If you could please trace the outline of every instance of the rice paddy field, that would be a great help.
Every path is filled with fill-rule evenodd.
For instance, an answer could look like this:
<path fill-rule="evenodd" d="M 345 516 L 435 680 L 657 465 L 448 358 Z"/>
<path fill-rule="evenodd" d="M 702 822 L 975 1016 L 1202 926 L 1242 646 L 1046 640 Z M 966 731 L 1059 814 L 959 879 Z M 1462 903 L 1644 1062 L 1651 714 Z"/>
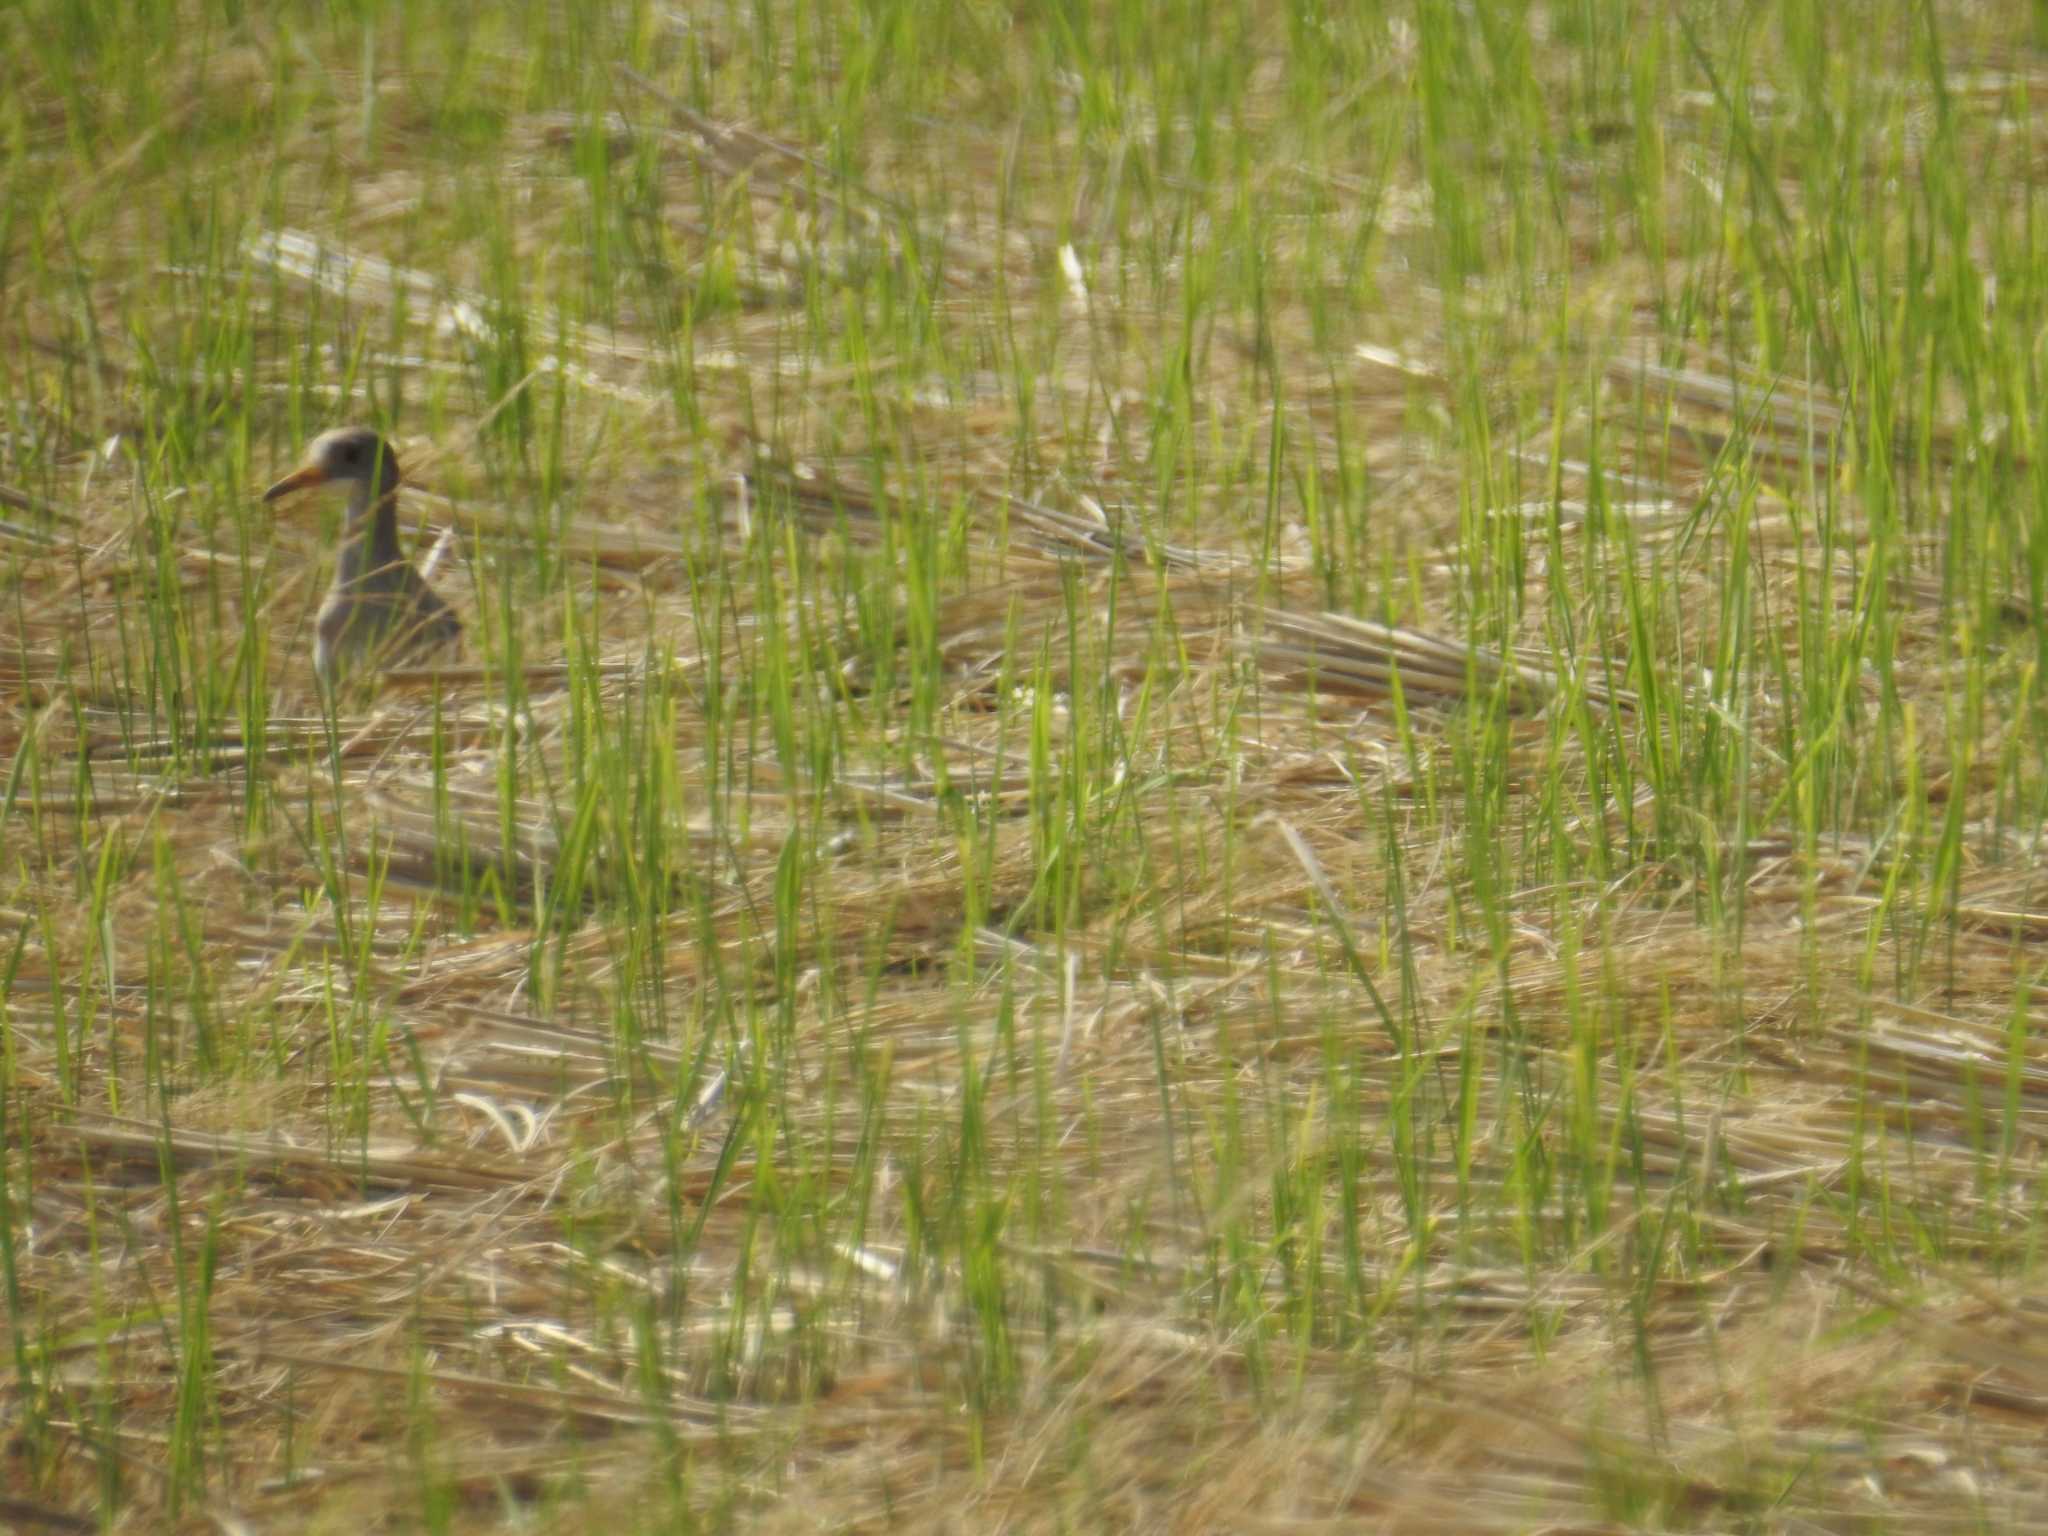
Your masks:
<path fill-rule="evenodd" d="M 2048 1529 L 2048 699 L 2048 7 L 2037 4 L 1444 0 L 510 0 L 500 5 L 19 0 L 0 25 L 0 1526 L 54 1532 L 1980 1532 Z M 320 430 L 377 427 L 404 465 L 403 535 L 465 627 L 460 656 L 318 687 L 312 631 L 342 525 L 339 498 L 261 502 Z"/>

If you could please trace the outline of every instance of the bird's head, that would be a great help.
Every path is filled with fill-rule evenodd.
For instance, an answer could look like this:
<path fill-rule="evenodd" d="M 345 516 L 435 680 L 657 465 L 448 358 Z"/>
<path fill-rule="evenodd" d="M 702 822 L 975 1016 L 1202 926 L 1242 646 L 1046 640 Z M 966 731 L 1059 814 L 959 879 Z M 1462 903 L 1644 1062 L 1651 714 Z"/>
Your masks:
<path fill-rule="evenodd" d="M 298 490 L 335 482 L 348 482 L 359 491 L 352 501 L 360 507 L 395 492 L 401 478 L 394 451 L 378 433 L 368 427 L 349 427 L 329 431 L 313 441 L 301 466 L 265 491 L 263 500 L 271 502 Z"/>

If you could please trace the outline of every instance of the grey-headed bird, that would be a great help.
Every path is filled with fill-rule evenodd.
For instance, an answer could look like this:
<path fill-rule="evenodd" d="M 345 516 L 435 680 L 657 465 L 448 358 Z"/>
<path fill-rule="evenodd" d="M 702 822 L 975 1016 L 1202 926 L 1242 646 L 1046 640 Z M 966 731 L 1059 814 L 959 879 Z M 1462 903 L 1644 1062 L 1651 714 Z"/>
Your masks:
<path fill-rule="evenodd" d="M 363 661 L 379 666 L 416 663 L 460 642 L 461 622 L 404 555 L 398 542 L 397 504 L 400 470 L 391 446 L 369 427 L 330 430 L 312 442 L 304 464 L 263 493 L 267 503 L 298 490 L 338 482 L 349 485 L 348 515 L 334 580 L 317 616 L 314 655 L 315 674 L 329 687 Z"/>

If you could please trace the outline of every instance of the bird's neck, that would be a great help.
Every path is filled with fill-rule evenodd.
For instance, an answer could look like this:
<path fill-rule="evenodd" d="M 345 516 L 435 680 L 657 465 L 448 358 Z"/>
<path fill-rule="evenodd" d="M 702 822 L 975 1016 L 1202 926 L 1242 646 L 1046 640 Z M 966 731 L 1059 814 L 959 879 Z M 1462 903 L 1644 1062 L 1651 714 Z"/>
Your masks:
<path fill-rule="evenodd" d="M 374 579 L 381 573 L 393 570 L 402 558 L 397 533 L 397 489 L 373 497 L 366 489 L 351 501 L 335 579 L 336 586 L 348 586 Z"/>

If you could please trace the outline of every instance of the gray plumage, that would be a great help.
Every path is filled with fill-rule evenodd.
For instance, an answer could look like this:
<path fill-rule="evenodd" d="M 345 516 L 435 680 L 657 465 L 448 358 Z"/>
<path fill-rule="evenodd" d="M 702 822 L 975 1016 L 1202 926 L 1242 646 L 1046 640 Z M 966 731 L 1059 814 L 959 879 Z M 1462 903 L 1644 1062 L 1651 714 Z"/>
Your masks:
<path fill-rule="evenodd" d="M 334 579 L 316 620 L 314 668 L 321 680 L 330 686 L 365 661 L 379 667 L 417 663 L 459 643 L 462 626 L 447 604 L 429 587 L 403 553 L 398 542 L 396 502 L 401 473 L 390 445 L 368 427 L 331 430 L 314 441 L 303 466 L 265 492 L 267 502 L 302 488 L 336 482 L 349 485 L 347 520 Z"/>

